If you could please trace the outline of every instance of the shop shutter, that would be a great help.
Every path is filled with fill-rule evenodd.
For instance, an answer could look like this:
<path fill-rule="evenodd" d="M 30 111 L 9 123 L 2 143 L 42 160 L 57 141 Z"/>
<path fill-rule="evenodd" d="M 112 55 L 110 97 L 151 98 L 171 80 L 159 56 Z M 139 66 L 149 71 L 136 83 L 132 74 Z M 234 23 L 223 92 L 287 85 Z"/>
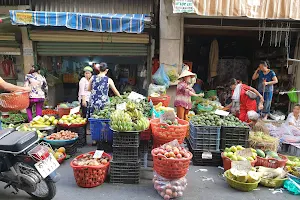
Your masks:
<path fill-rule="evenodd" d="M 43 56 L 98 56 L 96 55 L 103 56 L 147 56 L 148 52 L 148 44 L 141 44 L 119 43 L 90 43 L 68 42 L 37 42 L 36 47 L 38 55 Z"/>
<path fill-rule="evenodd" d="M 99 43 L 125 43 L 144 44 L 148 44 L 149 42 L 149 35 L 146 33 L 141 34 L 127 33 L 102 33 L 83 31 L 59 31 L 37 30 L 32 30 L 34 31 L 30 31 L 30 38 L 32 41 L 45 42 L 76 42 Z"/>

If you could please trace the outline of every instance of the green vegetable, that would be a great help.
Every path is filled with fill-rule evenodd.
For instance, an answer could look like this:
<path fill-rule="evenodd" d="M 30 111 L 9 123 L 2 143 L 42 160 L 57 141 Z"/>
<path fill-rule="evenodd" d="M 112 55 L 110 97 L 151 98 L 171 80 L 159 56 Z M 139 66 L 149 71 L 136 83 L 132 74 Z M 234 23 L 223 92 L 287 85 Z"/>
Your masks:
<path fill-rule="evenodd" d="M 260 149 L 257 149 L 256 152 L 259 157 L 265 158 L 266 156 L 264 152 Z"/>

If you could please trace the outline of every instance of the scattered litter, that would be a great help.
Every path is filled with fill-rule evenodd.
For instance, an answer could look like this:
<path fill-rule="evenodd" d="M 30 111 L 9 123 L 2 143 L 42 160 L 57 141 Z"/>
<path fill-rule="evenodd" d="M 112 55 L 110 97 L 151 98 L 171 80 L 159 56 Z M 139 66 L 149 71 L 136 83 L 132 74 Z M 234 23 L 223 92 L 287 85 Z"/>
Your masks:
<path fill-rule="evenodd" d="M 285 189 L 281 188 L 279 189 L 269 189 L 269 191 L 272 191 L 272 194 L 283 193 L 283 190 Z"/>
<path fill-rule="evenodd" d="M 220 166 L 218 166 L 218 168 L 224 170 L 224 168 Z"/>
<path fill-rule="evenodd" d="M 203 176 L 202 179 L 203 177 L 202 181 L 210 181 L 214 182 L 214 179 L 212 178 L 210 178 Z"/>
<path fill-rule="evenodd" d="M 203 172 L 207 172 L 209 170 L 205 169 L 199 169 L 194 172 L 199 172 L 199 171 Z"/>
<path fill-rule="evenodd" d="M 259 191 L 261 189 L 257 188 L 255 189 L 253 190 L 255 191 Z"/>

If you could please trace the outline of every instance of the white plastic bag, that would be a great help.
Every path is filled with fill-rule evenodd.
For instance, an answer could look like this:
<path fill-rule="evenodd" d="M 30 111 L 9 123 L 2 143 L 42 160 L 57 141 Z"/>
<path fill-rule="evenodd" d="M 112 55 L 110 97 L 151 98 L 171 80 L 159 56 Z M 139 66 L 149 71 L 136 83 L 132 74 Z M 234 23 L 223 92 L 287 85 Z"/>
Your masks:
<path fill-rule="evenodd" d="M 164 85 L 156 85 L 151 83 L 149 86 L 148 91 L 148 96 L 152 96 L 154 94 L 162 95 L 166 94 L 166 86 Z"/>
<path fill-rule="evenodd" d="M 153 181 L 155 190 L 156 190 L 161 197 L 165 200 L 173 199 L 178 197 L 182 197 L 183 195 L 183 193 L 187 186 L 187 181 L 186 177 L 183 177 L 179 179 L 171 180 L 166 179 L 160 176 L 155 172 L 154 171 L 154 176 Z"/>

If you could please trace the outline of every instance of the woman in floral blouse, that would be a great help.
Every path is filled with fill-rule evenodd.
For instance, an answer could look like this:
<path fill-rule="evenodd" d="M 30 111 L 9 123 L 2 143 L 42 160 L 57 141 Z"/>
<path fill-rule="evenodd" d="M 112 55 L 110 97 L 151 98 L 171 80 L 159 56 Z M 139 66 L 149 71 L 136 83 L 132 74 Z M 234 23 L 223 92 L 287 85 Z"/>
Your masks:
<path fill-rule="evenodd" d="M 99 63 L 101 64 L 95 66 L 95 70 L 98 75 L 94 75 L 89 81 L 89 86 L 88 90 L 91 91 L 89 104 L 88 115 L 89 117 L 96 110 L 101 110 L 109 101 L 109 95 L 108 97 L 109 88 L 110 90 L 111 88 L 115 95 L 120 96 L 120 94 L 118 90 L 117 90 L 113 81 L 111 78 L 107 77 L 108 69 L 108 67 L 106 63 Z"/>
<path fill-rule="evenodd" d="M 30 104 L 28 108 L 27 109 L 28 120 L 31 121 L 33 117 L 32 114 L 32 108 L 35 104 L 36 110 L 36 116 L 41 116 L 42 114 L 42 110 L 48 88 L 47 83 L 45 77 L 40 74 L 40 67 L 37 65 L 33 66 L 29 73 L 25 76 L 25 87 L 30 87 L 31 91 L 29 95 L 30 100 Z"/>
<path fill-rule="evenodd" d="M 177 86 L 176 95 L 174 103 L 174 105 L 177 109 L 177 114 L 178 118 L 182 119 L 186 119 L 190 109 L 192 108 L 192 105 L 191 96 L 201 96 L 204 94 L 196 94 L 193 88 L 190 86 L 192 82 L 192 78 L 196 76 L 195 74 L 187 70 L 184 70 L 179 77 L 180 82 L 179 82 Z"/>

